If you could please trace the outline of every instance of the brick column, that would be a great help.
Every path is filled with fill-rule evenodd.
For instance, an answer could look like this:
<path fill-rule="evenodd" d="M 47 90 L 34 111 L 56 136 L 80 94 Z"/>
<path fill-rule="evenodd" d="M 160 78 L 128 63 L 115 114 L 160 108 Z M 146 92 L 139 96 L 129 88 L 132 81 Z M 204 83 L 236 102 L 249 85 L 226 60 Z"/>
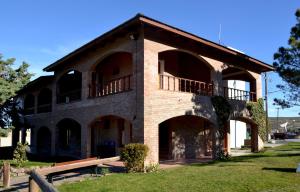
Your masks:
<path fill-rule="evenodd" d="M 50 127 L 49 128 L 51 132 L 51 156 L 55 156 L 56 154 L 56 144 L 57 138 L 56 140 L 57 132 L 56 125 L 54 125 Z"/>
<path fill-rule="evenodd" d="M 81 96 L 81 100 L 86 100 L 88 98 L 89 94 L 89 77 L 90 73 L 88 72 L 82 72 L 82 85 Z"/>
<path fill-rule="evenodd" d="M 258 137 L 258 129 L 257 125 L 252 124 L 251 127 L 251 152 L 257 152 L 259 151 L 258 146 L 258 140 L 259 142 Z"/>
<path fill-rule="evenodd" d="M 91 130 L 88 123 L 82 123 L 81 126 L 81 158 L 86 158 L 90 156 L 91 141 L 91 137 L 90 132 Z"/>

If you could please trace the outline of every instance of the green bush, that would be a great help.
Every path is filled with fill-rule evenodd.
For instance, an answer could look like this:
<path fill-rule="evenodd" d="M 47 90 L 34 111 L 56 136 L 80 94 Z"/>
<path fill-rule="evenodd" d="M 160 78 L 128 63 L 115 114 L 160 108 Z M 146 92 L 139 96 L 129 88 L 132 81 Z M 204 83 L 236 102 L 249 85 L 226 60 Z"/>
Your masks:
<path fill-rule="evenodd" d="M 128 172 L 144 172 L 144 162 L 149 150 L 149 149 L 146 145 L 138 143 L 134 143 L 126 145 L 125 146 L 121 153 L 121 160 L 124 161 L 124 164 Z"/>
<path fill-rule="evenodd" d="M 151 163 L 145 167 L 145 171 L 148 173 L 149 172 L 158 172 L 159 166 L 160 165 L 155 163 Z"/>
<path fill-rule="evenodd" d="M 26 161 L 27 161 L 27 156 L 26 151 L 28 144 L 17 143 L 17 146 L 15 150 L 14 151 L 13 156 L 13 160 L 17 167 L 19 167 L 23 166 Z"/>

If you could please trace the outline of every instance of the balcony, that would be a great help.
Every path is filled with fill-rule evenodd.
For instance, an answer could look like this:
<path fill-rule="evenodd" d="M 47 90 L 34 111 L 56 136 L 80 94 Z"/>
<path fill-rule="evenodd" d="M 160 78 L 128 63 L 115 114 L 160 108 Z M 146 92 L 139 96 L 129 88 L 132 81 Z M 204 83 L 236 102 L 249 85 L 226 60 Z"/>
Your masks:
<path fill-rule="evenodd" d="M 225 87 L 223 87 L 223 96 L 228 99 L 230 100 L 234 100 L 247 101 L 256 102 L 257 100 L 256 94 L 255 92 L 251 92 L 237 89 Z"/>
<path fill-rule="evenodd" d="M 108 95 L 116 94 L 132 90 L 132 75 L 127 75 L 107 82 L 102 84 L 90 84 L 89 87 L 89 97 L 91 98 L 100 97 Z"/>
<path fill-rule="evenodd" d="M 203 82 L 190 79 L 187 79 L 168 75 L 164 75 L 160 74 L 159 77 L 159 88 L 162 90 L 180 92 L 191 93 L 206 96 L 211 96 L 218 95 L 218 94 L 214 92 L 215 85 L 212 83 Z M 221 95 L 230 100 L 250 101 L 255 102 L 256 102 L 256 93 L 227 87 L 220 87 L 223 91 Z"/>
<path fill-rule="evenodd" d="M 58 105 L 60 103 L 67 103 L 79 100 L 81 99 L 81 89 L 78 89 L 74 90 L 62 93 L 58 93 L 57 96 L 57 101 Z"/>
<path fill-rule="evenodd" d="M 164 75 L 160 74 L 160 89 L 164 90 L 180 92 L 184 92 L 198 94 L 207 96 L 211 96 L 214 95 L 214 94 L 213 89 L 214 91 L 214 86 L 212 83 L 208 83 L 194 80 L 177 77 L 172 76 L 168 75 Z"/>

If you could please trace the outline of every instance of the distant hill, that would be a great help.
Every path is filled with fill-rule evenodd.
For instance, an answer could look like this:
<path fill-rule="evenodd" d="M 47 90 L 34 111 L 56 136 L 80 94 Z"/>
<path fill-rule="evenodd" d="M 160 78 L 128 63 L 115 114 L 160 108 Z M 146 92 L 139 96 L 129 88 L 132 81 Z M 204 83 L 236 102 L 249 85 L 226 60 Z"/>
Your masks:
<path fill-rule="evenodd" d="M 300 117 L 278 117 L 278 125 L 279 129 L 281 129 L 279 125 L 285 123 L 288 122 L 287 129 L 289 130 L 287 131 L 300 130 Z M 277 117 L 269 117 L 270 125 L 272 128 L 272 130 L 277 130 Z"/>

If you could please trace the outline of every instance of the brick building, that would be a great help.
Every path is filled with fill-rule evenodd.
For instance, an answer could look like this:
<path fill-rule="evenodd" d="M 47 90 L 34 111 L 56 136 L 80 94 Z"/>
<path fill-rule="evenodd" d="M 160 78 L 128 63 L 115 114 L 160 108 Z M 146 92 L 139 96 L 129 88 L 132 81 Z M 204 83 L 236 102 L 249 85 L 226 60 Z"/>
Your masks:
<path fill-rule="evenodd" d="M 213 157 L 217 143 L 224 142 L 225 148 L 229 152 L 230 140 L 229 131 L 224 141 L 219 141 L 216 136 L 217 118 L 211 103 L 211 96 L 220 95 L 228 99 L 234 110 L 233 119 L 245 122 L 251 126 L 251 139 L 253 152 L 259 150 L 259 138 L 255 124 L 251 119 L 245 107 L 246 102 L 255 101 L 262 97 L 261 82 L 261 73 L 272 70 L 272 66 L 237 51 L 212 42 L 145 16 L 139 14 L 131 19 L 67 55 L 44 69 L 48 72 L 54 72 L 54 75 L 40 77 L 23 88 L 18 94 L 26 113 L 25 117 L 31 128 L 31 151 L 40 155 L 49 155 L 68 156 L 76 158 L 82 158 L 94 156 L 105 157 L 117 155 L 124 145 L 131 142 L 140 142 L 148 145 L 151 150 L 146 161 L 151 162 L 168 159 L 190 159 L 206 157 Z M 226 87 L 228 80 L 240 80 L 249 83 L 248 90 L 239 90 Z"/>

